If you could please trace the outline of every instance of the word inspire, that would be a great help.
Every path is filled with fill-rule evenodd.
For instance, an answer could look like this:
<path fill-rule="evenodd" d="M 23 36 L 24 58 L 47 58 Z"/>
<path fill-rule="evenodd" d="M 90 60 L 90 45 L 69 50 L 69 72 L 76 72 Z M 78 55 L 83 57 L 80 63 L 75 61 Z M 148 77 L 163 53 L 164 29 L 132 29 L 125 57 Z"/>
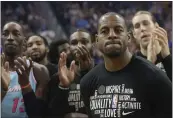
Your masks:
<path fill-rule="evenodd" d="M 119 118 L 123 116 L 131 114 L 135 112 L 135 110 L 140 110 L 141 108 L 141 102 L 138 102 L 136 98 L 131 96 L 135 96 L 132 94 L 134 93 L 132 88 L 125 88 L 125 84 L 121 84 L 123 85 L 118 85 L 108 86 L 104 87 L 103 85 L 98 88 L 98 90 L 95 90 L 95 92 L 94 96 L 91 96 L 90 99 L 90 109 L 94 114 L 95 115 L 100 115 L 101 118 L 112 117 L 119 117 Z"/>

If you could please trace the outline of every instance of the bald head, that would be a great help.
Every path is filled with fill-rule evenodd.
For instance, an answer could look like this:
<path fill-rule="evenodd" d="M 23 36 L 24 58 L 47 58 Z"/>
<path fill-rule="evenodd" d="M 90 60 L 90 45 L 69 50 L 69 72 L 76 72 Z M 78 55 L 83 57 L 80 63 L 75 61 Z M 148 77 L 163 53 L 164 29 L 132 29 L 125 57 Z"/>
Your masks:
<path fill-rule="evenodd" d="M 121 17 L 121 15 L 114 12 L 109 12 L 101 16 L 100 20 L 99 18 L 99 22 L 98 26 L 101 27 L 99 26 L 106 22 L 111 21 L 115 21 L 120 23 L 124 25 L 125 28 L 126 26 L 126 24 L 124 19 L 122 15 Z"/>
<path fill-rule="evenodd" d="M 127 47 L 128 40 L 129 38 L 127 33 L 127 29 L 124 18 L 120 15 L 116 13 L 112 12 L 110 12 L 105 14 L 99 19 L 98 30 L 98 35 L 96 35 L 96 39 L 98 43 L 97 42 L 98 47 L 103 54 L 108 57 L 113 58 L 117 57 L 124 53 L 126 51 Z"/>
<path fill-rule="evenodd" d="M 15 27 L 18 31 L 22 31 L 21 32 L 24 36 L 24 30 L 21 24 L 18 23 L 14 21 L 12 21 L 7 23 L 6 23 L 3 28 L 3 30 L 4 30 L 10 27 Z"/>
<path fill-rule="evenodd" d="M 3 28 L 2 35 L 2 39 L 4 51 L 6 55 L 11 56 L 21 55 L 23 50 L 23 45 L 25 41 L 25 39 L 24 32 L 22 27 L 19 23 L 13 22 L 9 22 L 5 24 Z"/>

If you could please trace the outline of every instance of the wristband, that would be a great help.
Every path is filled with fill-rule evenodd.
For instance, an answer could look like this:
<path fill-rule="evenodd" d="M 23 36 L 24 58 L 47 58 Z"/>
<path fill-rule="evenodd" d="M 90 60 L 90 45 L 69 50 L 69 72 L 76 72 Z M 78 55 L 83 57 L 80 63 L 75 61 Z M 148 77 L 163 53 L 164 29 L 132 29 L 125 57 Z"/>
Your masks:
<path fill-rule="evenodd" d="M 22 86 L 20 87 L 23 89 L 24 89 L 30 86 L 30 83 L 26 84 L 28 85 Z"/>
<path fill-rule="evenodd" d="M 65 88 L 59 85 L 58 87 L 63 90 L 69 90 L 69 88 Z"/>

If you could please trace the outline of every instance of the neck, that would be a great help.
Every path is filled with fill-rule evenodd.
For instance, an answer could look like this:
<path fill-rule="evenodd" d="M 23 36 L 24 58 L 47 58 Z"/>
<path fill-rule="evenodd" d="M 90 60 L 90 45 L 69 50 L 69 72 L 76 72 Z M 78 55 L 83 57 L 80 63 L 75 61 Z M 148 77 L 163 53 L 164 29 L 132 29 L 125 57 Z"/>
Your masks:
<path fill-rule="evenodd" d="M 15 71 L 14 65 L 15 67 L 14 60 L 17 59 L 19 57 L 21 57 L 21 55 L 11 56 L 9 56 L 5 55 L 5 62 L 8 61 L 9 63 L 9 70 L 11 71 Z"/>
<path fill-rule="evenodd" d="M 147 56 L 147 49 L 145 49 L 141 44 L 140 46 L 140 50 L 142 54 L 142 55 Z"/>
<path fill-rule="evenodd" d="M 47 65 L 48 64 L 48 60 L 46 55 L 43 59 L 44 60 L 42 60 L 39 62 L 38 63 L 43 65 Z"/>
<path fill-rule="evenodd" d="M 132 55 L 129 51 L 128 48 L 125 52 L 125 53 L 118 57 L 114 58 L 109 58 L 105 56 L 104 55 L 105 65 L 106 70 L 111 71 L 109 72 L 116 71 L 123 69 L 130 61 L 132 57 Z"/>

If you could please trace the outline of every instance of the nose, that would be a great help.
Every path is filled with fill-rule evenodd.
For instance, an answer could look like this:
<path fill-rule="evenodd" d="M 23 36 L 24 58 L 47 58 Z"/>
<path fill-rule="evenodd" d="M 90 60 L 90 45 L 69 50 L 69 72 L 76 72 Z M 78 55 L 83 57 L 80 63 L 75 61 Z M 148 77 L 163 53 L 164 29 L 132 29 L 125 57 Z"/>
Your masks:
<path fill-rule="evenodd" d="M 83 45 L 82 44 L 79 40 L 78 45 L 79 46 Z"/>
<path fill-rule="evenodd" d="M 67 55 L 71 54 L 70 53 L 70 49 L 67 49 L 66 52 Z"/>
<path fill-rule="evenodd" d="M 146 27 L 143 25 L 141 25 L 140 30 L 141 28 L 141 32 L 146 31 Z"/>
<path fill-rule="evenodd" d="M 39 47 L 35 44 L 33 44 L 32 48 L 33 50 L 38 48 Z"/>
<path fill-rule="evenodd" d="M 7 39 L 9 42 L 13 42 L 14 40 L 14 39 L 13 35 L 9 34 L 9 37 L 8 35 Z"/>
<path fill-rule="evenodd" d="M 109 35 L 108 39 L 112 40 L 117 38 L 117 36 L 114 30 L 112 29 L 110 29 Z"/>

